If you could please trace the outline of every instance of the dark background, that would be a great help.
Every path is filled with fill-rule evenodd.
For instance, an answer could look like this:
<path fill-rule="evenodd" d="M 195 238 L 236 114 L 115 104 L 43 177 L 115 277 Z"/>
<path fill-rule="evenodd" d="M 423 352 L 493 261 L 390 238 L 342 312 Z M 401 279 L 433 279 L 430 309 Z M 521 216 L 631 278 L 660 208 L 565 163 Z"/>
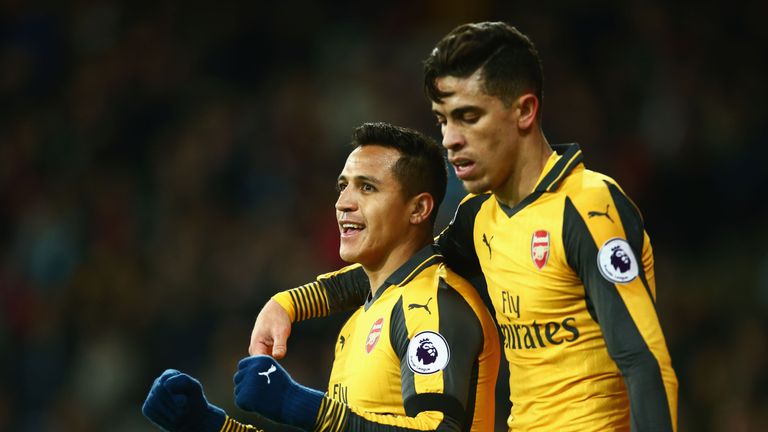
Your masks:
<path fill-rule="evenodd" d="M 440 136 L 421 88 L 421 61 L 445 33 L 464 21 L 506 20 L 530 35 L 540 50 L 545 72 L 543 130 L 551 143 L 579 141 L 588 167 L 615 177 L 642 210 L 655 248 L 659 312 L 680 384 L 680 431 L 768 431 L 768 245 L 766 86 L 766 2 L 662 2 L 651 0 L 581 2 L 391 1 L 374 6 L 348 0 L 330 3 L 297 0 L 231 5 L 196 2 L 104 1 L 0 1 L 0 431 L 153 431 L 139 410 L 153 379 L 169 366 L 200 377 L 210 399 L 242 419 L 249 419 L 232 405 L 232 376 L 238 360 L 246 355 L 254 316 L 268 296 L 338 267 L 338 234 L 334 219 L 335 179 L 345 160 L 351 129 L 365 121 L 389 121 Z M 343 317 L 295 326 L 286 366 L 298 381 L 323 389 L 330 369 L 333 342 Z M 440 223 L 446 224 L 462 191 L 454 180 Z"/>

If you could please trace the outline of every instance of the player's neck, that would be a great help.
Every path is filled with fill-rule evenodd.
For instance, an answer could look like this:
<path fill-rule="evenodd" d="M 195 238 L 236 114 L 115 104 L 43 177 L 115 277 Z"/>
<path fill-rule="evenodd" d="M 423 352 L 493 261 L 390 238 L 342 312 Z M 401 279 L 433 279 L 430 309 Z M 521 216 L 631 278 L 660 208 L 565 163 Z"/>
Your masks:
<path fill-rule="evenodd" d="M 519 152 L 513 163 L 509 178 L 501 186 L 493 191 L 498 201 L 512 208 L 525 198 L 531 194 L 547 162 L 553 151 L 542 133 L 538 132 L 530 135 L 519 143 Z"/>
<path fill-rule="evenodd" d="M 377 291 L 381 288 L 385 281 L 390 276 L 404 264 L 420 250 L 432 242 L 432 235 L 414 235 L 407 233 L 402 236 L 406 240 L 395 247 L 386 257 L 382 262 L 375 265 L 363 265 L 363 269 L 368 277 L 372 296 L 375 296 Z"/>

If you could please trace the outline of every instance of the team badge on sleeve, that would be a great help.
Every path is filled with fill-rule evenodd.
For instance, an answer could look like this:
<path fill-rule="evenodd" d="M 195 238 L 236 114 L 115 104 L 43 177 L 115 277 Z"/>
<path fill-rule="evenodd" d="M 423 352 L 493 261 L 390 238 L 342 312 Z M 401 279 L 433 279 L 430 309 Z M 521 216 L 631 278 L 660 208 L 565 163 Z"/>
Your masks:
<path fill-rule="evenodd" d="M 531 255 L 534 263 L 540 271 L 547 263 L 550 251 L 550 236 L 548 231 L 544 230 L 538 230 L 533 233 L 531 244 Z"/>
<path fill-rule="evenodd" d="M 448 364 L 450 357 L 450 349 L 444 337 L 438 333 L 430 331 L 423 331 L 412 338 L 409 343 L 408 350 L 408 363 L 409 367 L 414 373 L 423 374 L 431 374 L 444 369 Z"/>
<path fill-rule="evenodd" d="M 619 283 L 627 283 L 638 277 L 638 264 L 634 254 L 630 246 L 627 241 L 621 238 L 612 238 L 604 243 L 598 252 L 597 263 L 599 269 L 604 278 L 612 282 Z"/>

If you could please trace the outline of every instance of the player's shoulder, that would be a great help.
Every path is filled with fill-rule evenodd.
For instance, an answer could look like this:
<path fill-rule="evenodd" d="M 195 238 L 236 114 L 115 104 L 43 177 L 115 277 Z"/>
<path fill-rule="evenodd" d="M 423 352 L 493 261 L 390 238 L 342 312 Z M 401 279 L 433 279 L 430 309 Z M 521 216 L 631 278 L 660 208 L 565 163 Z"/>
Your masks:
<path fill-rule="evenodd" d="M 361 264 L 357 263 L 348 265 L 337 270 L 321 274 L 317 276 L 317 280 L 324 279 L 328 279 L 336 277 L 343 276 L 357 278 L 365 278 L 365 274 Z"/>
<path fill-rule="evenodd" d="M 454 271 L 444 263 L 440 263 L 435 269 L 437 276 L 444 282 L 438 287 L 442 289 L 450 289 L 464 296 L 464 292 L 467 291 L 466 287 L 472 288 L 471 291 L 474 291 L 471 284 L 462 276 Z"/>
<path fill-rule="evenodd" d="M 432 260 L 425 266 L 419 269 L 417 274 L 402 287 L 402 291 L 403 303 L 425 296 L 429 296 L 436 297 L 440 284 L 440 277 L 443 272 L 444 267 L 441 256 L 436 256 L 437 259 Z"/>
<path fill-rule="evenodd" d="M 404 305 L 415 303 L 424 299 L 432 298 L 437 302 L 438 296 L 441 304 L 449 303 L 456 304 L 456 307 L 463 308 L 468 302 L 465 298 L 473 294 L 477 295 L 476 291 L 468 281 L 445 265 L 445 262 L 436 262 L 421 271 L 417 277 L 410 281 L 402 292 L 403 302 Z"/>
<path fill-rule="evenodd" d="M 478 305 L 482 305 L 483 301 L 477 289 L 466 279 L 454 271 L 443 263 L 438 267 L 438 272 L 441 282 L 438 289 L 453 293 L 450 300 L 467 306 L 474 311 Z"/>
<path fill-rule="evenodd" d="M 609 176 L 602 173 L 584 168 L 574 171 L 566 180 L 562 186 L 562 190 L 577 209 L 587 208 L 591 209 L 597 206 L 603 206 L 612 200 L 612 189 L 622 194 L 625 194 L 616 180 Z"/>
<path fill-rule="evenodd" d="M 458 209 L 461 209 L 463 211 L 477 211 L 482 205 L 485 202 L 492 196 L 492 192 L 483 192 L 485 193 L 475 194 L 469 193 L 459 202 Z"/>
<path fill-rule="evenodd" d="M 467 203 L 482 201 L 480 202 L 487 200 L 491 195 L 491 191 L 481 193 L 477 194 L 471 193 L 466 194 L 460 201 L 459 205 L 463 205 Z"/>
<path fill-rule="evenodd" d="M 451 221 L 450 225 L 460 225 L 466 227 L 466 223 L 471 225 L 474 219 L 492 195 L 489 191 L 481 194 L 468 194 L 461 200 L 456 208 L 453 218 Z"/>

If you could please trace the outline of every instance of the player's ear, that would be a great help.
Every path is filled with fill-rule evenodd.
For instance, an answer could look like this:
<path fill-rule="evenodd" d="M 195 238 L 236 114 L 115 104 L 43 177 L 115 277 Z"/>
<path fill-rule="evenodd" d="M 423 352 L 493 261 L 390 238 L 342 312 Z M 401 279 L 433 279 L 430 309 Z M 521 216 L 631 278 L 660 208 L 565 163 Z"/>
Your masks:
<path fill-rule="evenodd" d="M 530 128 L 534 122 L 537 116 L 539 108 L 539 100 L 533 93 L 525 93 L 517 99 L 518 108 L 519 112 L 519 116 L 517 120 L 519 129 L 526 130 Z"/>
<path fill-rule="evenodd" d="M 428 220 L 434 209 L 434 200 L 431 194 L 423 192 L 413 197 L 410 201 L 411 205 L 410 222 L 415 225 L 422 223 Z"/>

